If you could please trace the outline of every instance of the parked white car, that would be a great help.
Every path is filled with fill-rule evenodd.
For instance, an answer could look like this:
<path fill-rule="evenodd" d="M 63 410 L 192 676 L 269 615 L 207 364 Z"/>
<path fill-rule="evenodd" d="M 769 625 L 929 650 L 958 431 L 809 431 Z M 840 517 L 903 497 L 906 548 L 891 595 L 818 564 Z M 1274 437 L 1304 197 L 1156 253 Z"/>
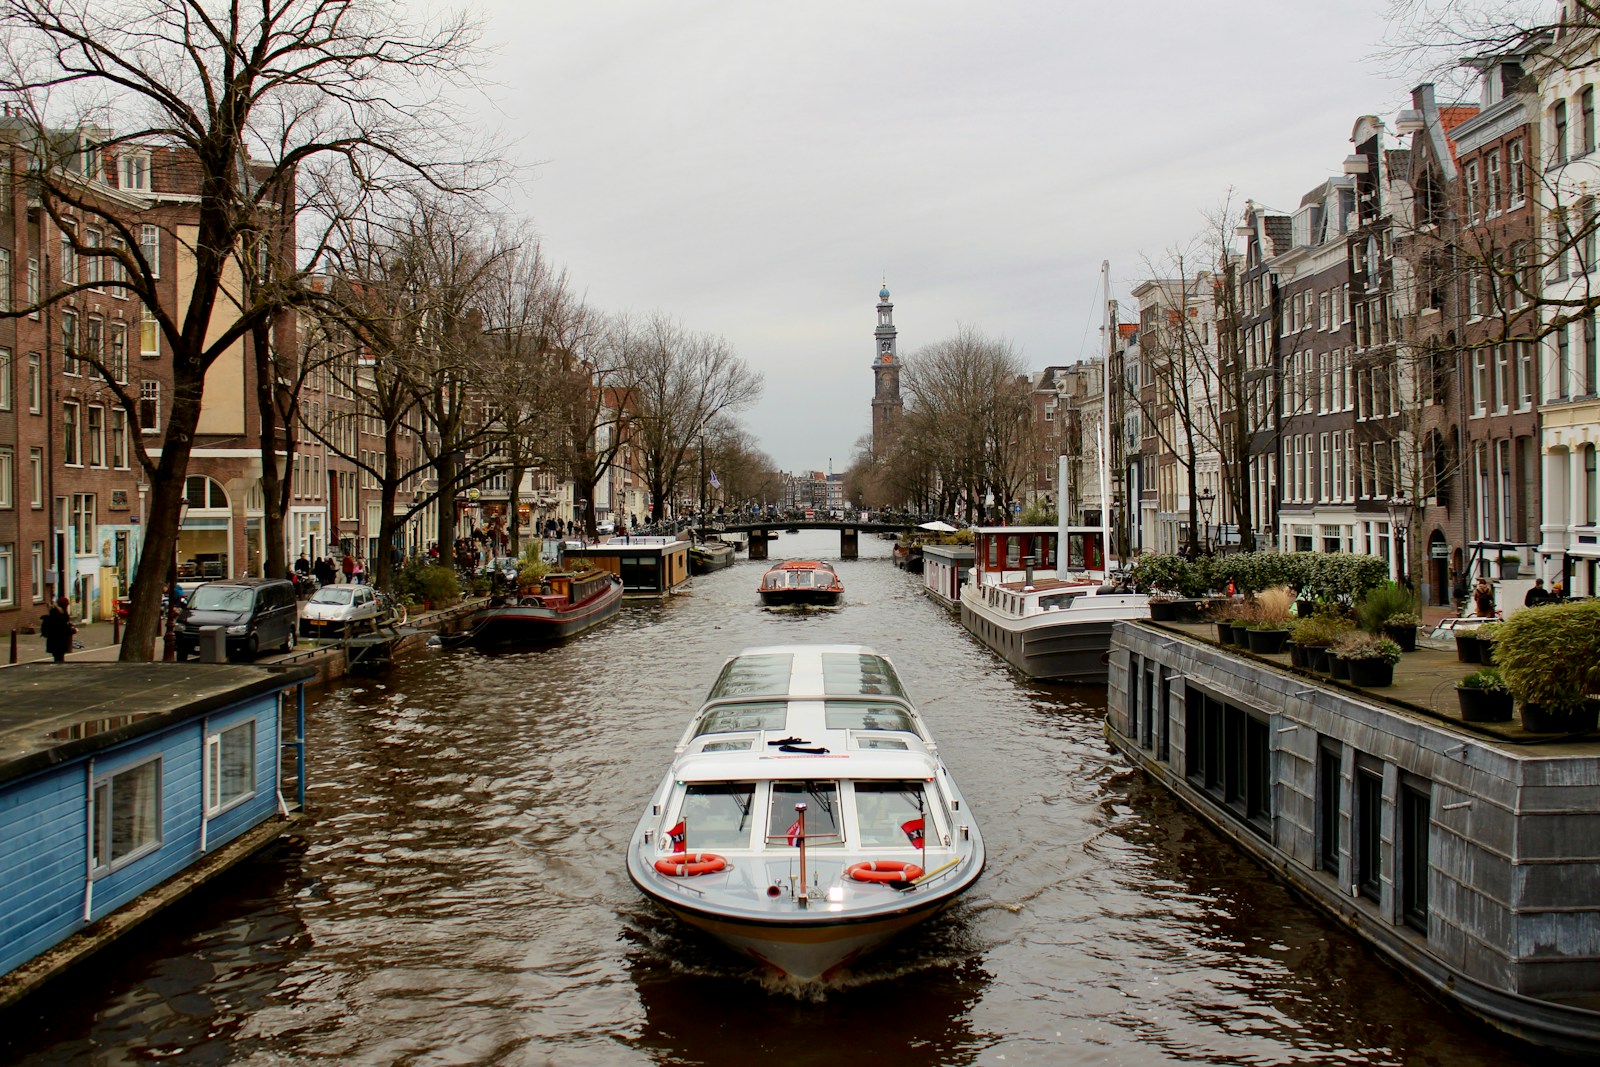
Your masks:
<path fill-rule="evenodd" d="M 303 605 L 300 626 L 301 635 L 307 637 L 339 637 L 351 633 L 371 630 L 376 626 L 381 612 L 378 596 L 372 587 L 362 584 L 345 584 L 322 587 Z"/>

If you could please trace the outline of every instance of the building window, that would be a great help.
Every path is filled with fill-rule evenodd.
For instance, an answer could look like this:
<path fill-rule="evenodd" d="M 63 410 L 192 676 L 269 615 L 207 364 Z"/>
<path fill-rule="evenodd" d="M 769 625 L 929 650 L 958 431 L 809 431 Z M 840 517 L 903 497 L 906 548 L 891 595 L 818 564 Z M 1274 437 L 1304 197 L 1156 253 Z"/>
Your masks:
<path fill-rule="evenodd" d="M 1600 312 L 1591 311 L 1584 319 L 1584 373 L 1583 388 L 1585 395 L 1595 396 L 1600 388 L 1600 318 Z"/>
<path fill-rule="evenodd" d="M 1269 728 L 1266 718 L 1219 699 L 1191 686 L 1187 688 L 1186 707 L 1187 739 L 1187 777 L 1217 800 L 1224 810 L 1261 836 L 1270 836 L 1272 783 Z"/>
<path fill-rule="evenodd" d="M 1485 180 L 1486 214 L 1490 216 L 1498 214 L 1501 209 L 1501 189 L 1502 183 L 1499 152 L 1491 151 L 1484 156 Z"/>
<path fill-rule="evenodd" d="M 1407 781 L 1402 783 L 1400 794 L 1399 869 L 1402 922 L 1426 935 L 1428 929 L 1431 821 L 1431 803 L 1429 786 L 1421 781 Z"/>
<path fill-rule="evenodd" d="M 158 227 L 152 224 L 142 224 L 140 231 L 140 251 L 146 262 L 151 278 L 160 278 L 160 233 Z"/>
<path fill-rule="evenodd" d="M 122 189 L 130 191 L 147 191 L 150 187 L 150 155 L 144 152 L 124 152 L 119 157 L 119 184 Z"/>
<path fill-rule="evenodd" d="M 16 605 L 16 591 L 14 561 L 14 544 L 0 544 L 0 605 L 9 606 Z"/>
<path fill-rule="evenodd" d="M 1568 152 L 1568 126 L 1567 107 L 1564 101 L 1555 103 L 1552 113 L 1552 123 L 1553 131 L 1551 145 L 1551 159 L 1553 164 L 1559 164 L 1566 160 Z"/>
<path fill-rule="evenodd" d="M 109 343 L 106 361 L 106 368 L 113 380 L 120 384 L 126 384 L 128 380 L 128 366 L 126 341 L 127 329 L 126 322 L 112 322 L 109 328 Z"/>
<path fill-rule="evenodd" d="M 89 405 L 85 411 L 85 433 L 88 452 L 87 457 L 88 465 L 92 467 L 106 467 L 105 410 L 101 405 Z"/>
<path fill-rule="evenodd" d="M 141 381 L 138 412 L 141 432 L 147 434 L 154 434 L 160 432 L 161 406 L 161 382 L 154 380 Z"/>
<path fill-rule="evenodd" d="M 82 466 L 80 410 L 80 405 L 75 402 L 65 402 L 63 406 L 62 428 L 63 440 L 62 462 L 69 466 Z"/>
<path fill-rule="evenodd" d="M 44 488 L 45 482 L 43 449 L 39 447 L 32 447 L 29 452 L 30 504 L 33 509 L 42 509 L 44 505 Z"/>
<path fill-rule="evenodd" d="M 1597 467 L 1597 450 L 1594 444 L 1585 445 L 1582 451 L 1585 489 L 1585 525 L 1594 526 L 1600 521 L 1600 467 Z"/>
<path fill-rule="evenodd" d="M 1341 748 L 1337 741 L 1324 738 L 1319 743 L 1317 770 L 1317 850 L 1319 868 L 1335 876 L 1339 874 L 1340 845 L 1341 789 Z"/>
<path fill-rule="evenodd" d="M 1516 208 L 1526 201 L 1526 181 L 1523 169 L 1523 154 L 1521 140 L 1514 140 L 1507 145 L 1507 157 L 1509 192 L 1509 207 Z"/>
<path fill-rule="evenodd" d="M 59 263 L 60 279 L 64 286 L 78 283 L 78 266 L 75 248 L 75 236 L 73 224 L 64 221 L 60 235 L 60 259 Z"/>
<path fill-rule="evenodd" d="M 30 353 L 28 358 L 27 377 L 27 385 L 29 404 L 29 411 L 34 414 L 39 414 L 42 410 L 43 389 L 40 356 L 36 353 Z"/>
<path fill-rule="evenodd" d="M 1587 155 L 1595 149 L 1595 107 L 1594 88 L 1588 85 L 1581 91 L 1579 99 L 1580 121 L 1580 152 Z"/>
<path fill-rule="evenodd" d="M 82 372 L 78 357 L 78 338 L 77 315 L 71 311 L 62 311 L 61 316 L 61 339 L 63 354 L 62 373 L 67 376 L 79 376 Z"/>
<path fill-rule="evenodd" d="M 42 603 L 45 597 L 45 565 L 44 542 L 36 541 L 31 544 L 30 551 L 31 583 L 31 596 L 34 603 Z"/>
<path fill-rule="evenodd" d="M 77 555 L 94 555 L 98 549 L 96 538 L 96 496 L 91 493 L 79 493 L 72 496 L 70 520 L 72 525 L 72 548 Z"/>
<path fill-rule="evenodd" d="M 37 308 L 40 301 L 41 283 L 39 259 L 35 256 L 30 256 L 27 265 L 26 290 L 25 296 L 29 306 L 36 309 L 29 313 L 29 318 L 35 321 L 39 320 L 40 314 Z"/>
<path fill-rule="evenodd" d="M 128 469 L 130 457 L 129 448 L 130 443 L 126 412 L 119 407 L 110 410 L 110 438 L 111 466 L 116 469 Z"/>
<path fill-rule="evenodd" d="M 12 252 L 8 249 L 0 248 L 0 312 L 9 311 L 13 309 L 12 292 Z"/>
<path fill-rule="evenodd" d="M 0 447 L 0 509 L 11 509 L 15 507 L 15 452 L 11 446 Z"/>
<path fill-rule="evenodd" d="M 207 815 L 214 815 L 253 795 L 256 789 L 255 721 L 251 720 L 207 737 L 206 741 Z"/>
<path fill-rule="evenodd" d="M 140 322 L 140 337 L 141 359 L 152 359 L 160 357 L 160 333 L 157 321 L 147 313 Z"/>
<path fill-rule="evenodd" d="M 98 878 L 160 847 L 162 839 L 161 804 L 161 759 L 157 758 L 96 780 L 92 792 L 90 808 L 90 873 Z"/>
<path fill-rule="evenodd" d="M 1355 807 L 1353 823 L 1354 835 L 1354 865 L 1355 887 L 1360 896 L 1376 901 L 1380 898 L 1382 867 L 1382 843 L 1381 838 L 1383 783 L 1381 771 L 1374 766 L 1362 765 L 1357 768 L 1355 779 Z"/>
<path fill-rule="evenodd" d="M 1557 399 L 1566 399 L 1569 395 L 1571 377 L 1570 328 L 1566 323 L 1556 329 L 1556 360 L 1554 388 L 1553 396 Z"/>
<path fill-rule="evenodd" d="M 12 409 L 14 402 L 14 386 L 13 359 L 11 351 L 7 349 L 0 349 L 0 411 L 8 411 Z"/>

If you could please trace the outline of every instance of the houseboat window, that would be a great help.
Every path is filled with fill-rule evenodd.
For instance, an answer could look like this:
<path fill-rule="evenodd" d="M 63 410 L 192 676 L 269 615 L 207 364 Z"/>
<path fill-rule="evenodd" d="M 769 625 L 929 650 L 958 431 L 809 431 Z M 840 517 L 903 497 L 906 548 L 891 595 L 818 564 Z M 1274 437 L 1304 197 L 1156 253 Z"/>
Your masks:
<path fill-rule="evenodd" d="M 1023 537 L 1013 535 L 1005 537 L 1006 545 L 1006 569 L 1015 569 L 1021 566 L 1022 546 Z"/>
<path fill-rule="evenodd" d="M 1155 695 L 1157 679 L 1157 667 L 1153 661 L 1146 661 L 1144 669 L 1144 716 L 1141 724 L 1140 743 L 1146 749 L 1152 748 L 1154 741 L 1154 721 Z"/>
<path fill-rule="evenodd" d="M 1374 901 L 1380 900 L 1382 864 L 1381 822 L 1383 787 L 1381 771 L 1372 767 L 1362 766 L 1357 769 L 1355 784 L 1354 842 L 1356 882 L 1360 895 Z"/>
<path fill-rule="evenodd" d="M 829 701 L 824 704 L 826 729 L 869 730 L 916 732 L 910 713 L 900 706 L 886 703 Z"/>
<path fill-rule="evenodd" d="M 787 693 L 794 655 L 788 653 L 738 656 L 726 665 L 710 693 L 708 699 L 752 693 Z"/>
<path fill-rule="evenodd" d="M 255 793 L 255 721 L 250 720 L 208 737 L 206 743 L 206 768 L 208 779 L 207 814 L 214 814 Z"/>
<path fill-rule="evenodd" d="M 924 826 L 925 798 L 921 783 L 916 781 L 857 782 L 854 787 L 860 843 L 863 847 L 920 847 Z"/>
<path fill-rule="evenodd" d="M 807 804 L 805 815 L 805 835 L 808 845 L 840 845 L 838 783 L 829 782 L 773 782 L 766 841 L 768 845 L 798 844 L 799 824 L 795 804 Z"/>
<path fill-rule="evenodd" d="M 683 852 L 720 848 L 749 848 L 750 842 L 755 784 L 751 783 L 710 782 L 686 785 L 685 800 L 680 816 L 684 829 Z"/>
<path fill-rule="evenodd" d="M 1075 592 L 1069 592 L 1047 595 L 1039 598 L 1039 604 L 1042 610 L 1060 610 L 1065 608 L 1077 597 L 1082 594 Z"/>
<path fill-rule="evenodd" d="M 987 568 L 993 569 L 997 567 L 999 559 L 998 553 L 999 549 L 998 546 L 999 538 L 994 535 L 990 535 L 984 538 L 986 546 L 985 556 Z"/>
<path fill-rule="evenodd" d="M 1341 795 L 1341 750 L 1338 741 L 1323 739 L 1319 742 L 1317 795 L 1318 799 L 1318 866 L 1324 871 L 1337 876 L 1339 872 Z"/>
<path fill-rule="evenodd" d="M 717 706 L 706 713 L 695 735 L 743 731 L 774 730 L 781 729 L 786 721 L 787 703 L 779 701 L 722 704 Z"/>
<path fill-rule="evenodd" d="M 824 680 L 824 692 L 828 695 L 880 694 L 904 697 L 905 693 L 895 672 L 888 662 L 879 656 L 847 653 L 823 653 L 821 657 Z"/>
<path fill-rule="evenodd" d="M 104 874 L 161 844 L 161 758 L 153 759 L 96 781 L 90 805 L 90 867 L 95 874 Z"/>
<path fill-rule="evenodd" d="M 1409 780 L 1402 783 L 1401 800 L 1400 864 L 1402 918 L 1406 925 L 1426 934 L 1428 926 L 1429 900 L 1429 854 L 1431 826 L 1431 805 L 1429 784 L 1421 780 Z"/>

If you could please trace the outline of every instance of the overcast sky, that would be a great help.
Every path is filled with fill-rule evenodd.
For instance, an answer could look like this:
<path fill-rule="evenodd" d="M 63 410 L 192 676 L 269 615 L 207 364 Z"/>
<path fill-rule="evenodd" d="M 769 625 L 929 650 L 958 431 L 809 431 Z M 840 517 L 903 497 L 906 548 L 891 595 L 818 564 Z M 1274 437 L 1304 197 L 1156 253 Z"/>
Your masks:
<path fill-rule="evenodd" d="M 499 130 L 527 179 L 514 200 L 592 306 L 608 311 L 668 311 L 691 329 L 722 335 L 765 379 L 765 398 L 742 418 L 781 469 L 845 469 L 870 420 L 875 303 L 883 279 L 892 292 L 902 357 L 967 325 L 1013 344 L 1029 368 L 1076 361 L 1098 350 L 1100 261 L 1132 318 L 1130 288 L 1173 248 L 1191 241 L 1230 192 L 1286 211 L 1324 177 L 1339 172 L 1358 115 L 1393 117 L 1411 85 L 1374 58 L 1383 36 L 1385 0 L 1084 3 L 1073 0 L 819 0 L 781 4 L 757 0 L 477 0 L 495 54 L 484 121 Z"/>

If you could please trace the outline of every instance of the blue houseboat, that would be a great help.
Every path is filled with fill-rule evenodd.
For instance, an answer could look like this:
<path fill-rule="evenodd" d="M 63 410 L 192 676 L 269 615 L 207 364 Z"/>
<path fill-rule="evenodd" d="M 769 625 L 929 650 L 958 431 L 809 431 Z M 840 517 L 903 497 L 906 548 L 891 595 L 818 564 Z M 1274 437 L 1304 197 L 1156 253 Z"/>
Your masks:
<path fill-rule="evenodd" d="M 0 1007 L 11 1002 L 124 930 L 276 838 L 304 800 L 304 684 L 316 676 L 309 667 L 272 670 L 239 665 L 174 663 L 46 663 L 17 666 L 0 672 L 6 694 L 0 705 L 0 866 L 6 889 L 0 896 Z M 293 778 L 284 796 L 285 765 Z"/>

